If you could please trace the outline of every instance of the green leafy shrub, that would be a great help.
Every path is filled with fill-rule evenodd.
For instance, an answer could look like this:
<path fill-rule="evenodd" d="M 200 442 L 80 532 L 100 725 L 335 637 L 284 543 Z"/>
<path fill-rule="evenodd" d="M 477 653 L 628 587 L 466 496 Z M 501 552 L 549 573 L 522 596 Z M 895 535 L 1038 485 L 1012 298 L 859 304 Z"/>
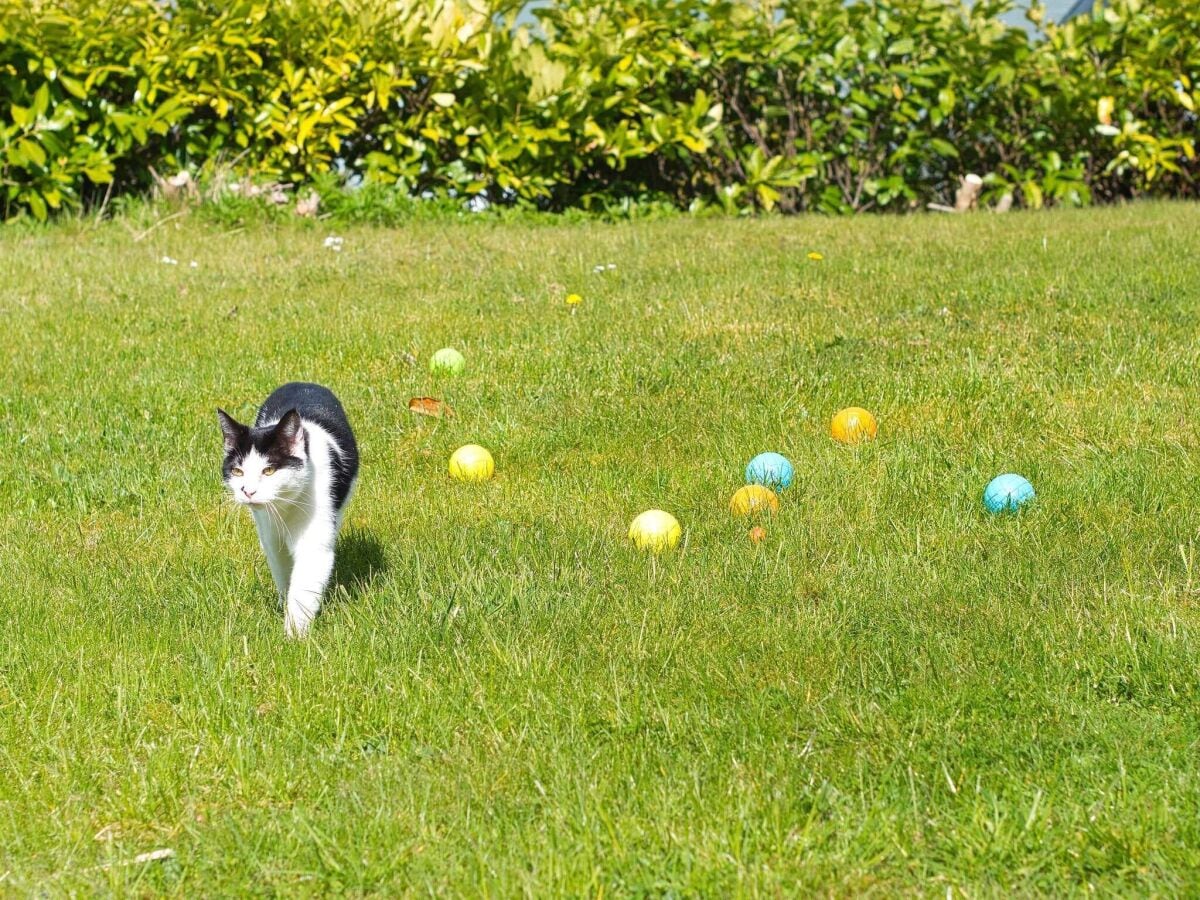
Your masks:
<path fill-rule="evenodd" d="M 52 210 L 76 206 L 108 186 L 124 190 L 143 188 L 151 181 L 145 168 L 159 157 L 159 141 L 187 111 L 173 96 L 156 103 L 144 88 L 163 76 L 160 62 L 146 56 L 142 43 L 167 27 L 158 6 L 149 0 L 68 4 L 42 4 L 0 0 L 0 208 L 7 214 L 24 208 L 41 220 Z M 143 176 L 129 178 L 141 165 Z"/>
<path fill-rule="evenodd" d="M 987 0 L 968 6 L 942 0 L 783 0 L 751 3 L 729 0 L 556 0 L 537 12 L 537 26 L 516 25 L 516 9 L 476 0 L 177 0 L 0 0 L 0 214 L 36 217 L 149 188 L 160 174 L 185 169 L 205 180 L 222 170 L 296 185 L 342 181 L 392 189 L 404 197 L 488 197 L 488 202 L 624 214 L 636 206 L 747 211 L 906 210 L 949 198 L 965 171 L 984 175 L 988 199 L 1011 192 L 1022 205 L 1077 204 L 1145 195 L 1197 196 L 1196 82 L 1200 75 L 1200 13 L 1190 0 L 1113 0 L 1090 16 L 1055 26 L 1033 9 L 1034 33 L 1001 22 L 1008 0 Z M 361 215 L 362 202 L 333 204 Z"/>
<path fill-rule="evenodd" d="M 1047 27 L 1047 39 L 1038 49 L 1035 69 L 1050 107 L 1050 120 L 1060 123 L 1054 137 L 1060 144 L 1070 142 L 1080 156 L 1085 178 L 1099 198 L 1106 200 L 1152 192 L 1180 196 L 1196 196 L 1199 172 L 1194 149 L 1200 129 L 1197 84 L 1200 73 L 1200 11 L 1191 0 L 1115 0 L 1088 17 L 1080 17 L 1064 25 Z"/>

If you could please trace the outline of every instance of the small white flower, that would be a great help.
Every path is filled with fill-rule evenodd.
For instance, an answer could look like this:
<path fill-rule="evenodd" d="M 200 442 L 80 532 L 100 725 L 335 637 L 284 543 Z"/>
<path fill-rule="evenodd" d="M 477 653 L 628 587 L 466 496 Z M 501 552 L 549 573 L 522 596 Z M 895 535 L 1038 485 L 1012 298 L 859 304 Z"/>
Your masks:
<path fill-rule="evenodd" d="M 332 235 L 325 238 L 323 246 L 335 252 L 339 252 L 342 250 L 344 241 L 342 237 Z"/>
<path fill-rule="evenodd" d="M 617 268 L 615 263 L 608 263 L 606 264 L 598 264 L 594 266 L 593 273 L 602 273 L 606 271 L 612 271 Z"/>
<path fill-rule="evenodd" d="M 179 261 L 169 256 L 164 255 L 160 260 L 161 264 L 173 265 L 177 265 Z"/>
<path fill-rule="evenodd" d="M 193 260 L 189 262 L 189 267 L 194 269 L 199 267 L 198 266 L 198 262 L 194 260 Z"/>

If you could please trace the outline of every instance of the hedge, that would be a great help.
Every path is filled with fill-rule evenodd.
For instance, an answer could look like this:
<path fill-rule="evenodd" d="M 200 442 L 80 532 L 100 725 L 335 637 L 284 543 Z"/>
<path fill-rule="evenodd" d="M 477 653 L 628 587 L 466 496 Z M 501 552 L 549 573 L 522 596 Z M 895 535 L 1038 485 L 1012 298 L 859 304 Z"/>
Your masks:
<path fill-rule="evenodd" d="M 1078 204 L 1147 195 L 1196 197 L 1200 7 L 1191 0 L 1113 0 L 1093 14 L 1058 25 L 1034 8 L 1028 30 L 1000 20 L 1011 3 L 946 0 L 741 0 L 555 0 L 523 25 L 516 9 L 476 0 L 177 0 L 0 0 L 0 215 L 45 217 L 151 187 L 157 173 L 185 170 L 202 179 L 221 171 L 300 185 L 331 177 L 397 187 L 404 194 L 472 197 L 555 210 L 663 199 L 681 208 L 842 212 L 911 209 L 950 198 L 963 172 L 985 175 L 985 203 L 1010 192 L 1021 205 Z"/>

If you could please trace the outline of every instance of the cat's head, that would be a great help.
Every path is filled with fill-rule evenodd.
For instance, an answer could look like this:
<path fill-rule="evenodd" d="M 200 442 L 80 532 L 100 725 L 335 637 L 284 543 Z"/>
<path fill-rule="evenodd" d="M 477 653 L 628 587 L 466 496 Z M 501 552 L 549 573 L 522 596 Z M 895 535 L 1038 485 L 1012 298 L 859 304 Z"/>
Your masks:
<path fill-rule="evenodd" d="M 224 439 L 223 478 L 238 503 L 252 505 L 269 504 L 278 500 L 288 501 L 300 494 L 308 478 L 309 464 L 305 431 L 299 415 L 295 410 L 289 411 L 275 424 L 259 427 L 243 425 L 218 408 L 217 413 Z"/>

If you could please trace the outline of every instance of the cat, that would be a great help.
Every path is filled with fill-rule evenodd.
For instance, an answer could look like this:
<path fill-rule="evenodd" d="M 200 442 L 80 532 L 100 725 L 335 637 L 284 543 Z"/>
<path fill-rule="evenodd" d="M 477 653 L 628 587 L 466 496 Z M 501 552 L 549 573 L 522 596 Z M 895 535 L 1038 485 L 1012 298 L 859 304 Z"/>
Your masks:
<path fill-rule="evenodd" d="M 306 637 L 332 573 L 336 538 L 357 481 L 359 462 L 357 443 L 341 403 L 328 388 L 311 383 L 288 383 L 275 390 L 260 407 L 253 426 L 242 425 L 220 408 L 217 413 L 224 440 L 223 478 L 237 503 L 249 507 L 285 612 L 284 628 L 287 637 Z"/>

